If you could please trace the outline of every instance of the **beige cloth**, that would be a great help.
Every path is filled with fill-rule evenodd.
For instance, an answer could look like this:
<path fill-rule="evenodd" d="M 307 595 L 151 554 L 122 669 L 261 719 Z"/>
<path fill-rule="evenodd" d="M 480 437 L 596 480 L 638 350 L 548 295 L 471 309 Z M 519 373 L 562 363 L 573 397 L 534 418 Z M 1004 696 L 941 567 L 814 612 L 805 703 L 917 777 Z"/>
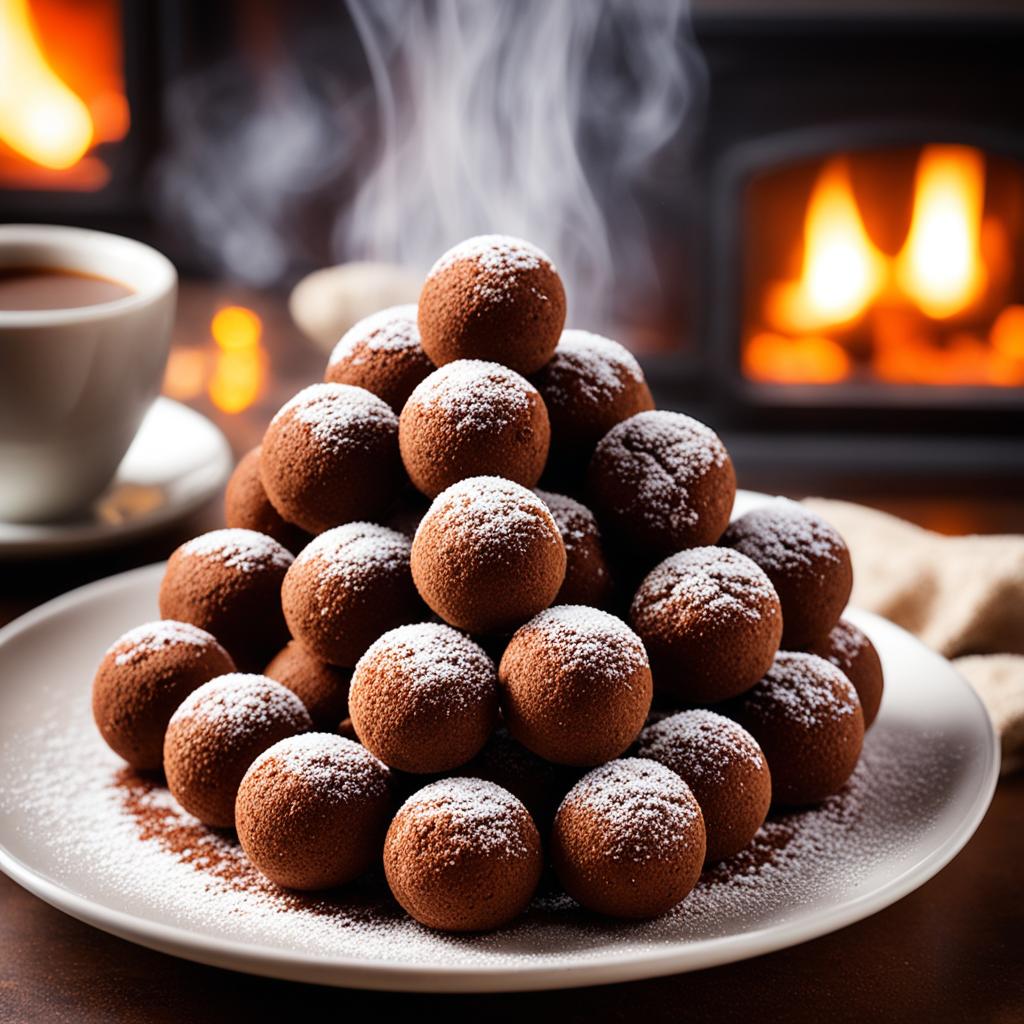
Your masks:
<path fill-rule="evenodd" d="M 847 502 L 810 498 L 803 503 L 833 524 L 847 540 L 854 564 L 853 604 L 879 614 L 904 627 L 954 662 L 980 694 L 1002 739 L 1005 773 L 1024 765 L 1024 535 L 946 537 L 878 511 Z"/>

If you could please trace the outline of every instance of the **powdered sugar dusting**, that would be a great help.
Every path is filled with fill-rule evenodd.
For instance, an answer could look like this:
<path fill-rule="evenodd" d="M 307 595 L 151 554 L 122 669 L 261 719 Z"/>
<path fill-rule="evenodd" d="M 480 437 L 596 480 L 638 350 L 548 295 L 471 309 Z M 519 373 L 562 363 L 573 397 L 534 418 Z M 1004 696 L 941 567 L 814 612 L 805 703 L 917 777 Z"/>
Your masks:
<path fill-rule="evenodd" d="M 609 613 L 592 607 L 579 605 L 558 605 L 542 611 L 520 628 L 516 636 L 540 634 L 546 646 L 557 651 L 559 662 L 567 672 L 584 671 L 596 676 L 607 675 L 619 678 L 640 671 L 648 666 L 648 659 L 642 640 L 622 620 Z"/>
<path fill-rule="evenodd" d="M 475 778 L 455 777 L 431 783 L 411 796 L 399 810 L 392 828 L 397 830 L 396 843 L 400 846 L 402 832 L 431 832 L 443 827 L 445 835 L 445 847 L 450 862 L 457 862 L 467 851 L 511 857 L 527 856 L 531 850 L 524 840 L 524 820 L 528 819 L 528 813 L 520 801 L 505 789 L 491 782 Z"/>
<path fill-rule="evenodd" d="M 706 709 L 694 709 L 667 716 L 645 728 L 637 741 L 636 756 L 654 760 L 693 780 L 722 778 L 724 768 L 736 764 L 745 764 L 757 771 L 765 766 L 764 755 L 755 739 L 740 725 L 724 716 Z"/>
<path fill-rule="evenodd" d="M 415 304 L 404 304 L 381 310 L 359 321 L 344 334 L 333 350 L 328 362 L 329 367 L 345 360 L 357 366 L 366 362 L 370 354 L 385 351 L 399 351 L 418 348 L 421 342 L 417 322 L 417 308 Z"/>
<path fill-rule="evenodd" d="M 246 572 L 253 572 L 270 568 L 287 569 L 293 561 L 293 555 L 285 547 L 269 536 L 251 530 L 239 528 L 226 528 L 205 533 L 187 542 L 179 549 L 184 555 L 218 561 L 226 567 Z"/>
<path fill-rule="evenodd" d="M 695 942 L 755 931 L 777 924 L 782 914 L 793 920 L 861 894 L 873 878 L 898 876 L 919 861 L 919 840 L 947 810 L 951 783 L 974 754 L 948 738 L 880 721 L 868 736 L 860 764 L 844 790 L 817 809 L 770 818 L 750 848 L 704 875 L 694 892 L 664 917 L 644 923 L 612 922 L 583 913 L 566 895 L 538 897 L 525 917 L 496 934 L 454 938 L 416 925 L 395 906 L 378 874 L 335 893 L 311 895 L 283 892 L 258 874 L 231 836 L 206 829 L 178 807 L 166 789 L 125 771 L 94 730 L 86 684 L 80 694 L 71 700 L 49 700 L 37 725 L 0 744 L 0 814 L 19 826 L 5 829 L 5 842 L 17 852 L 31 849 L 48 876 L 91 900 L 197 933 L 311 956 L 408 965 L 474 966 L 504 969 L 582 965 L 597 957 L 666 952 Z"/>
<path fill-rule="evenodd" d="M 341 581 L 347 590 L 354 593 L 379 580 L 382 574 L 393 575 L 408 571 L 411 542 L 407 536 L 384 526 L 365 522 L 354 522 L 330 529 L 319 535 L 305 547 L 296 560 L 296 567 L 311 566 L 315 574 L 318 601 L 323 602 L 325 614 L 329 612 L 327 605 L 327 591 L 334 582 Z"/>
<path fill-rule="evenodd" d="M 355 692 L 363 685 L 364 674 L 374 665 L 387 664 L 391 675 L 399 677 L 418 698 L 453 710 L 463 706 L 477 706 L 481 699 L 493 693 L 496 685 L 496 670 L 492 661 L 480 646 L 463 634 L 449 626 L 437 623 L 419 623 L 400 626 L 385 633 L 368 648 L 354 670 L 352 686 Z"/>
<path fill-rule="evenodd" d="M 415 388 L 409 399 L 409 405 L 442 414 L 449 425 L 457 433 L 495 433 L 510 424 L 522 423 L 528 415 L 532 401 L 539 401 L 539 394 L 527 380 L 510 368 L 488 361 L 467 359 L 454 361 L 434 371 Z"/>
<path fill-rule="evenodd" d="M 394 412 L 383 400 L 365 389 L 351 385 L 335 383 L 318 383 L 306 387 L 281 407 L 271 421 L 272 426 L 290 414 L 298 422 L 308 427 L 313 438 L 329 450 L 341 451 L 362 445 L 361 435 L 367 427 L 386 432 L 397 432 L 398 421 Z"/>
<path fill-rule="evenodd" d="M 452 247 L 439 258 L 427 274 L 428 280 L 456 263 L 464 260 L 472 261 L 489 276 L 497 279 L 536 269 L 546 264 L 553 270 L 557 269 L 550 257 L 534 244 L 512 236 L 496 234 L 488 234 L 469 238 Z"/>
<path fill-rule="evenodd" d="M 870 645 L 870 641 L 864 633 L 847 620 L 841 619 L 831 631 L 825 645 L 828 649 L 827 660 L 841 669 L 854 664 L 866 648 Z"/>
<path fill-rule="evenodd" d="M 307 733 L 278 741 L 257 758 L 246 772 L 247 776 L 268 767 L 282 770 L 297 777 L 314 788 L 341 801 L 356 799 L 369 799 L 386 796 L 389 791 L 390 770 L 363 746 L 336 734 L 324 733 Z"/>
<path fill-rule="evenodd" d="M 298 726 L 309 721 L 305 707 L 294 693 L 282 685 L 261 675 L 242 673 L 230 673 L 215 678 L 197 688 L 183 701 L 170 720 L 171 725 L 194 721 L 214 723 L 228 734 L 243 733 L 292 717 Z"/>
<path fill-rule="evenodd" d="M 531 490 L 504 478 L 491 476 L 479 476 L 464 479 L 449 487 L 436 497 L 420 525 L 420 531 L 429 520 L 441 520 L 443 524 L 457 528 L 464 539 L 468 558 L 483 551 L 494 554 L 520 553 L 536 542 L 539 526 L 548 526 L 552 545 L 561 543 L 558 528 L 546 506 Z"/>
<path fill-rule="evenodd" d="M 121 636 L 107 651 L 107 655 L 115 655 L 115 664 L 119 666 L 136 662 L 150 655 L 178 645 L 202 648 L 214 646 L 218 643 L 211 634 L 191 624 L 172 620 L 158 620 L 137 626 Z"/>
<path fill-rule="evenodd" d="M 674 531 L 696 526 L 701 512 L 690 499 L 690 488 L 714 469 L 723 467 L 729 458 L 725 447 L 715 432 L 704 424 L 680 413 L 659 410 L 639 413 L 613 427 L 598 444 L 593 458 L 599 464 L 606 462 L 612 465 L 622 491 L 629 495 L 630 513 L 661 530 L 667 525 Z"/>
<path fill-rule="evenodd" d="M 700 815 L 700 809 L 688 786 L 673 772 L 658 762 L 639 758 L 621 758 L 590 771 L 569 791 L 559 810 L 559 815 L 568 808 L 581 810 L 595 818 L 594 827 L 612 859 L 640 862 L 650 859 L 659 850 L 690 842 L 694 825 Z"/>
<path fill-rule="evenodd" d="M 752 510 L 731 523 L 721 540 L 722 544 L 737 549 L 750 557 L 769 572 L 775 571 L 809 573 L 819 578 L 828 578 L 840 561 L 845 545 L 837 531 L 820 516 L 785 498 L 778 498 L 763 506 Z"/>
<path fill-rule="evenodd" d="M 808 728 L 813 728 L 825 722 L 855 714 L 860 704 L 855 689 L 844 674 L 830 662 L 815 655 L 798 652 L 778 652 L 773 664 L 761 681 L 743 697 L 743 705 L 761 719 L 781 718 L 787 722 L 798 723 Z"/>
<path fill-rule="evenodd" d="M 688 613 L 714 620 L 724 616 L 739 617 L 751 622 L 759 622 L 764 604 L 778 602 L 774 589 L 765 572 L 749 558 L 730 549 L 714 547 L 702 547 L 684 550 L 664 560 L 649 573 L 638 590 L 633 603 L 633 614 L 655 621 L 664 616 L 672 617 L 680 606 L 685 607 Z"/>
<path fill-rule="evenodd" d="M 577 329 L 568 329 L 563 332 L 553 357 L 543 370 L 545 395 L 560 404 L 579 401 L 595 406 L 612 401 L 621 393 L 625 384 L 644 384 L 643 372 L 635 357 L 621 344 L 600 335 Z"/>

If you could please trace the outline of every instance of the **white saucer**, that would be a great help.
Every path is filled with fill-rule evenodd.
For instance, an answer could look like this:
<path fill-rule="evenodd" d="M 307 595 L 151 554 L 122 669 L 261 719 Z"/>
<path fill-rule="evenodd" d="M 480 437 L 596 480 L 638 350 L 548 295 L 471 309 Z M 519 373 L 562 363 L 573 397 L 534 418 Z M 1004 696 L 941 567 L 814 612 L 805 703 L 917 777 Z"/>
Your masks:
<path fill-rule="evenodd" d="M 596 920 L 563 901 L 540 900 L 519 923 L 488 936 L 450 936 L 428 931 L 400 915 L 390 903 L 354 890 L 339 895 L 327 916 L 312 906 L 278 908 L 261 889 L 240 889 L 186 861 L 213 863 L 226 852 L 248 870 L 236 847 L 196 826 L 161 788 L 141 798 L 158 820 L 190 828 L 184 846 L 143 839 L 128 789 L 112 785 L 121 763 L 102 743 L 91 718 L 91 676 L 106 647 L 126 629 L 156 616 L 162 565 L 153 565 L 94 583 L 48 603 L 0 631 L 0 868 L 28 890 L 72 916 L 133 942 L 199 962 L 262 975 L 341 986 L 436 992 L 528 990 L 598 984 L 677 973 L 748 958 L 812 939 L 875 913 L 922 885 L 952 859 L 974 832 L 990 803 L 998 774 L 998 747 L 988 716 L 971 688 L 946 661 L 890 622 L 853 610 L 849 617 L 868 632 L 880 652 L 887 679 L 880 715 L 868 735 L 861 763 L 846 791 L 820 809 L 768 826 L 754 846 L 768 853 L 725 879 L 705 878 L 679 907 L 657 921 L 629 923 Z"/>
<path fill-rule="evenodd" d="M 233 457 L 226 438 L 208 418 L 176 401 L 161 397 L 154 403 L 109 487 L 80 519 L 41 524 L 0 523 L 0 560 L 54 555 L 124 543 L 161 528 L 194 512 L 223 487 L 233 467 Z"/>

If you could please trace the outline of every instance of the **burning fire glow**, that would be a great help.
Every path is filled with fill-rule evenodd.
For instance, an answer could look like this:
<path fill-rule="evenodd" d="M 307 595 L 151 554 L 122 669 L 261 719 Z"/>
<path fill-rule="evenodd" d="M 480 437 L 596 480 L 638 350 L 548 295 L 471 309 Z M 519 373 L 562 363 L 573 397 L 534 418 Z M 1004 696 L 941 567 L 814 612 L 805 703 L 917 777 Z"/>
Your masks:
<path fill-rule="evenodd" d="M 109 0 L 83 5 L 60 0 L 0 0 L 0 178 L 16 186 L 45 187 L 60 182 L 66 187 L 97 188 L 107 181 L 106 167 L 89 153 L 97 144 L 122 138 L 128 130 L 129 114 L 122 81 L 118 3 Z"/>
<path fill-rule="evenodd" d="M 802 259 L 795 279 L 770 282 L 764 288 L 759 322 L 747 331 L 741 368 L 749 379 L 788 384 L 827 384 L 849 379 L 857 371 L 857 359 L 867 351 L 872 375 L 897 384 L 1024 386 L 1024 306 L 993 307 L 993 284 L 1008 277 L 1007 246 L 985 245 L 993 227 L 1005 243 L 1005 226 L 985 221 L 986 162 L 980 151 L 963 146 L 933 145 L 922 148 L 915 173 L 909 228 L 899 250 L 892 256 L 875 243 L 866 226 L 853 188 L 848 158 L 836 157 L 824 164 L 809 195 L 802 227 Z M 976 328 L 970 317 L 983 317 L 985 327 Z"/>
<path fill-rule="evenodd" d="M 252 310 L 239 306 L 228 306 L 217 310 L 210 323 L 210 334 L 214 343 L 212 347 L 176 347 L 171 350 L 163 385 L 163 392 L 173 398 L 186 401 L 198 398 L 205 392 L 216 407 L 225 413 L 236 414 L 248 408 L 262 395 L 267 375 L 267 354 L 261 343 L 263 326 L 260 317 Z"/>

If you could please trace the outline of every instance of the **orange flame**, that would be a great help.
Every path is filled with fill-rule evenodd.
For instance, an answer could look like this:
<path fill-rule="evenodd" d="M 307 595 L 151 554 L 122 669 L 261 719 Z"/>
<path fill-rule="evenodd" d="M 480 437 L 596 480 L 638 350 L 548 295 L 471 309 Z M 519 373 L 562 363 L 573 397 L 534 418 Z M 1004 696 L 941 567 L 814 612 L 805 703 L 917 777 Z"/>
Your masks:
<path fill-rule="evenodd" d="M 980 246 L 985 180 L 985 160 L 977 150 L 959 146 L 928 146 L 922 151 L 917 169 L 911 225 L 904 247 L 896 260 L 895 275 L 900 288 L 929 318 L 943 319 L 958 313 L 974 302 L 986 284 L 986 274 Z"/>
<path fill-rule="evenodd" d="M 804 248 L 802 270 L 797 281 L 778 284 L 767 294 L 766 319 L 781 332 L 802 333 L 850 322 L 859 317 L 879 292 L 885 280 L 885 261 L 871 241 L 864 227 L 852 189 L 847 161 L 841 157 L 827 163 L 817 180 L 808 205 L 804 228 Z"/>
<path fill-rule="evenodd" d="M 0 140 L 33 162 L 47 168 L 60 170 L 71 167 L 83 157 L 93 142 L 94 126 L 88 107 L 57 75 L 44 54 L 34 31 L 27 0 L 0 0 Z"/>

